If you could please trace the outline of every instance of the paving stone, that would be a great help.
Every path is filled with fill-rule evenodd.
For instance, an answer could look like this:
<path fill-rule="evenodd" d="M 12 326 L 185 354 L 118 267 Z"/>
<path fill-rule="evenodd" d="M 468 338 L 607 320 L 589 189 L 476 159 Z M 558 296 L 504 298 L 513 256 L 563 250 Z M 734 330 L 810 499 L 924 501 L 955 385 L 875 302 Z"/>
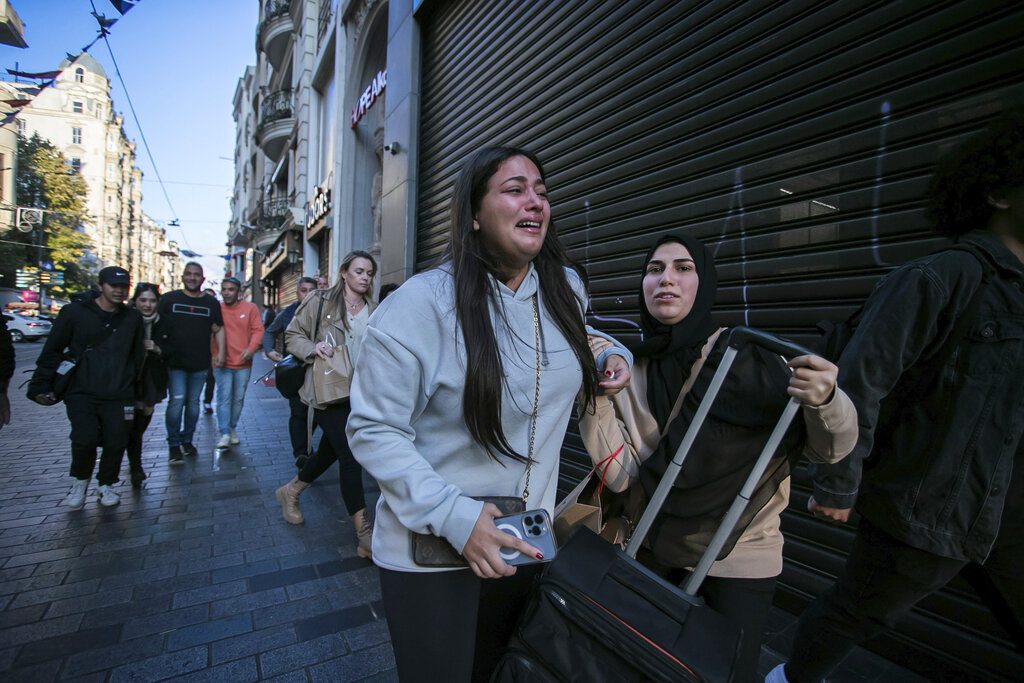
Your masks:
<path fill-rule="evenodd" d="M 142 617 L 168 612 L 170 609 L 171 595 L 165 595 L 158 597 L 141 600 L 136 600 L 124 605 L 120 605 L 114 609 L 100 608 L 86 612 L 85 617 L 82 622 L 81 627 L 83 628 L 120 623 L 125 623 L 133 618 Z"/>
<path fill-rule="evenodd" d="M 183 575 L 157 582 L 139 585 L 133 587 L 133 596 L 135 600 L 147 599 L 199 588 L 210 584 L 210 576 L 208 572 L 200 572 L 196 573 Z"/>
<path fill-rule="evenodd" d="M 31 666 L 14 669 L 4 672 L 3 679 L 4 683 L 48 683 L 56 680 L 61 664 L 59 660 L 54 660 Z"/>
<path fill-rule="evenodd" d="M 217 641 L 211 644 L 211 662 L 216 664 L 251 655 L 293 644 L 297 642 L 293 627 L 289 626 L 276 626 L 251 632 Z"/>
<path fill-rule="evenodd" d="M 379 618 L 362 626 L 346 630 L 343 634 L 351 651 L 357 651 L 381 644 L 390 642 L 390 636 L 386 621 Z M 381 612 L 377 615 L 383 616 Z"/>
<path fill-rule="evenodd" d="M 53 636 L 71 633 L 77 630 L 84 616 L 79 614 L 60 618 L 41 621 L 11 628 L 0 630 L 0 642 L 7 646 L 19 645 Z"/>
<path fill-rule="evenodd" d="M 207 604 L 201 604 L 190 607 L 157 614 L 152 616 L 131 619 L 124 624 L 124 636 L 126 640 L 169 631 L 186 626 L 202 622 L 208 620 L 209 608 Z"/>
<path fill-rule="evenodd" d="M 175 683 L 244 683 L 261 680 L 257 668 L 256 657 L 251 657 L 206 669 L 182 676 L 168 680 Z"/>
<path fill-rule="evenodd" d="M 21 554 L 8 558 L 3 566 L 6 568 L 26 565 L 49 561 L 69 558 L 79 556 L 83 550 L 80 546 L 75 548 L 63 548 L 59 549 L 33 553 Z"/>
<path fill-rule="evenodd" d="M 193 648 L 145 659 L 115 668 L 110 677 L 110 683 L 140 683 L 161 680 L 174 676 L 180 676 L 204 668 L 208 660 L 208 650 L 206 646 L 199 646 Z"/>
<path fill-rule="evenodd" d="M 318 578 L 315 568 L 310 566 L 295 567 L 274 572 L 252 576 L 248 578 L 249 588 L 253 591 L 285 586 L 290 586 L 302 582 Z"/>
<path fill-rule="evenodd" d="M 235 596 L 244 593 L 248 590 L 245 580 L 235 580 L 180 592 L 174 594 L 172 601 L 172 608 L 178 608 L 213 601 Z"/>
<path fill-rule="evenodd" d="M 62 572 L 60 573 L 39 575 L 10 580 L 0 583 L 0 595 L 8 595 L 20 593 L 27 591 L 42 589 L 60 585 L 67 573 Z"/>
<path fill-rule="evenodd" d="M 258 562 L 248 562 L 232 566 L 217 569 L 211 572 L 211 580 L 214 584 L 236 579 L 250 577 L 261 574 L 268 574 L 278 570 L 279 566 L 276 560 L 271 559 Z M 238 553 L 239 559 L 243 556 Z"/>
<path fill-rule="evenodd" d="M 128 644 L 120 643 L 115 645 L 93 649 L 75 654 L 68 657 L 64 671 L 79 674 L 108 671 L 113 668 L 132 662 L 157 656 L 163 652 L 163 638 L 157 637 L 135 639 Z"/>
<path fill-rule="evenodd" d="M 339 634 L 330 634 L 308 641 L 265 652 L 259 656 L 261 670 L 265 676 L 271 676 L 318 663 L 346 654 L 348 650 L 343 637 Z"/>
<path fill-rule="evenodd" d="M 131 601 L 131 591 L 126 589 L 116 589 L 118 590 L 103 591 L 89 595 L 70 598 L 52 602 L 45 616 L 49 618 L 57 617 L 101 608 L 116 609 L 121 605 Z"/>
<path fill-rule="evenodd" d="M 333 611 L 295 621 L 295 630 L 297 638 L 301 642 L 317 638 L 332 633 L 340 633 L 348 629 L 359 627 L 374 620 L 374 615 L 368 605 L 362 605 L 355 607 Z"/>
<path fill-rule="evenodd" d="M 309 683 L 309 679 L 308 676 L 304 670 L 297 670 L 269 678 L 264 678 L 262 683 Z"/>
<path fill-rule="evenodd" d="M 250 614 L 243 613 L 234 616 L 201 623 L 192 626 L 180 628 L 170 633 L 167 640 L 166 649 L 170 651 L 219 640 L 252 631 L 252 619 Z"/>
<path fill-rule="evenodd" d="M 120 639 L 122 627 L 118 625 L 81 630 L 76 632 L 71 636 L 57 636 L 28 643 L 22 647 L 15 662 L 15 667 L 25 666 L 53 659 L 58 659 L 66 655 L 103 647 L 117 643 Z"/>
<path fill-rule="evenodd" d="M 291 623 L 298 619 L 303 618 L 330 611 L 333 609 L 329 601 L 323 596 L 316 596 L 301 600 L 294 600 L 283 604 L 255 610 L 253 614 L 254 622 L 254 628 L 258 629 L 276 625 Z"/>
<path fill-rule="evenodd" d="M 101 580 L 100 588 L 105 589 L 129 587 L 142 584 L 161 581 L 175 576 L 177 569 L 175 565 L 166 565 L 159 567 L 135 571 L 130 571 L 107 576 Z"/>
<path fill-rule="evenodd" d="M 331 660 L 309 668 L 311 680 L 315 683 L 333 683 L 337 681 L 357 681 L 393 669 L 395 665 L 394 657 L 390 645 L 382 645 Z"/>
<path fill-rule="evenodd" d="M 211 608 L 211 617 L 216 618 L 258 609 L 287 602 L 288 598 L 286 591 L 282 588 L 274 588 L 264 591 L 252 592 L 212 603 Z"/>

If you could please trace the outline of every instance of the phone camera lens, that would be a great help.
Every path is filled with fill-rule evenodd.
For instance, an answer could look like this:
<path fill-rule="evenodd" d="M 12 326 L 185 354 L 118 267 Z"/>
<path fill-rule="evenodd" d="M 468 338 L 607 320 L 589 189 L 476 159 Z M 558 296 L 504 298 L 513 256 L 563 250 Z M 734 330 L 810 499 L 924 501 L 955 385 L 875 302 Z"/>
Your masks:
<path fill-rule="evenodd" d="M 525 525 L 530 526 L 534 524 L 534 520 L 532 516 L 526 516 L 525 518 L 524 516 L 524 521 Z"/>

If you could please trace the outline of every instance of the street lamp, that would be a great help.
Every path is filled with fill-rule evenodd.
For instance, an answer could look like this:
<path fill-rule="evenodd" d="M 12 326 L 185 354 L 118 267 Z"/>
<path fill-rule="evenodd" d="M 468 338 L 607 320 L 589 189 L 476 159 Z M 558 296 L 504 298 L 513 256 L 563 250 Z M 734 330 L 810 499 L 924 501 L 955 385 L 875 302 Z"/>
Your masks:
<path fill-rule="evenodd" d="M 293 248 L 288 250 L 287 255 L 287 262 L 291 267 L 294 272 L 299 263 L 300 258 L 301 254 L 298 249 Z"/>

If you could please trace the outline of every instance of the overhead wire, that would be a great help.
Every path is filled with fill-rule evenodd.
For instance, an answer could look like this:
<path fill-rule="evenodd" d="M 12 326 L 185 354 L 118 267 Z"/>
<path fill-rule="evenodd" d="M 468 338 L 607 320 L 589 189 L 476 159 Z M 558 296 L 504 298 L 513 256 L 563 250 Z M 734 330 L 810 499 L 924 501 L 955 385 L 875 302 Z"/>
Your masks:
<path fill-rule="evenodd" d="M 189 251 L 194 251 L 191 247 L 174 209 L 165 185 L 160 174 L 151 150 L 143 130 L 126 85 L 107 37 L 108 30 L 100 24 L 100 37 L 102 37 L 107 48 L 130 109 L 141 139 L 169 209 L 174 218 L 172 224 L 177 223 L 182 240 Z M 94 2 L 90 0 L 94 16 L 98 14 Z"/>

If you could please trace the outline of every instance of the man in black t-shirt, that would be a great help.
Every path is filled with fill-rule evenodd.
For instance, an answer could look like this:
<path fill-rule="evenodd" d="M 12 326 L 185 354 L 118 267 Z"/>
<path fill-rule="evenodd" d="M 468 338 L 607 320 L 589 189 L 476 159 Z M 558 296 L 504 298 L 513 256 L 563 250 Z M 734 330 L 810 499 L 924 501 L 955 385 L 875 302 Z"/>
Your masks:
<path fill-rule="evenodd" d="M 200 288 L 204 278 L 202 266 L 194 261 L 185 265 L 183 276 L 184 289 L 172 291 L 161 298 L 158 311 L 170 334 L 164 350 L 168 371 L 168 385 L 169 397 L 166 413 L 166 425 L 170 464 L 182 464 L 184 455 L 194 456 L 197 452 L 192 441 L 200 410 L 200 394 L 210 367 L 220 367 L 224 360 L 224 335 L 220 304 L 215 298 L 203 293 Z M 211 334 L 217 338 L 218 357 L 211 357 Z"/>

